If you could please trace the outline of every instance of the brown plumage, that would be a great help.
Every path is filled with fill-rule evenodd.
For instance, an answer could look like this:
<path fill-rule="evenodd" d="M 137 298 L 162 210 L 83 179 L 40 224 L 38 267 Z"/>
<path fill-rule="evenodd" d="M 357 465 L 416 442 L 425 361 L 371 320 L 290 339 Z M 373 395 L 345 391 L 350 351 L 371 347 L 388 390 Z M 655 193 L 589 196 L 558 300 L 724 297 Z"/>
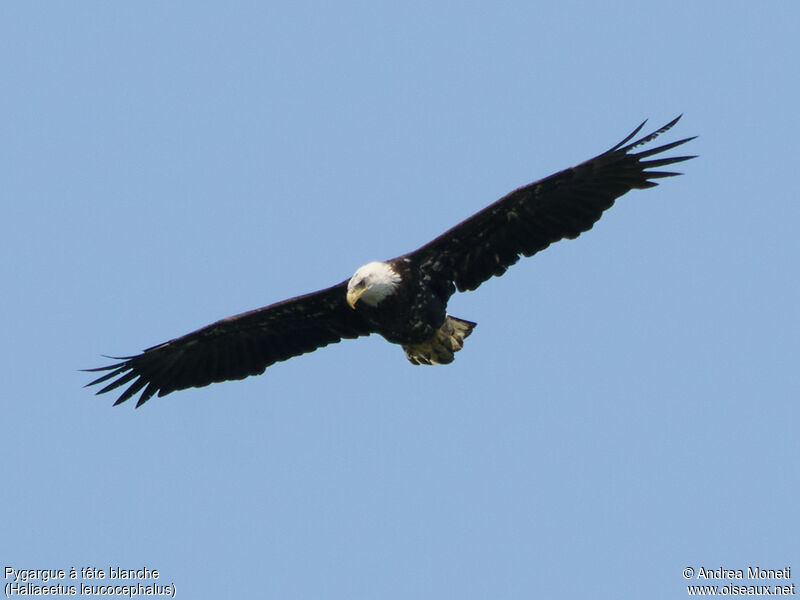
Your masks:
<path fill-rule="evenodd" d="M 115 404 L 123 402 L 140 392 L 137 408 L 155 394 L 162 396 L 177 390 L 260 374 L 270 365 L 344 339 L 378 333 L 391 342 L 401 344 L 412 364 L 450 363 L 475 324 L 446 315 L 447 299 L 456 291 L 474 290 L 487 279 L 502 274 L 522 256 L 530 256 L 563 238 L 573 239 L 591 228 L 616 199 L 632 189 L 645 189 L 658 185 L 654 180 L 680 174 L 657 169 L 695 157 L 683 156 L 650 159 L 695 138 L 687 138 L 639 152 L 632 152 L 674 126 L 680 116 L 663 127 L 631 143 L 644 122 L 619 144 L 587 161 L 517 189 L 413 252 L 385 262 L 365 264 L 352 278 L 335 286 L 222 320 L 129 357 L 116 358 L 121 362 L 87 371 L 106 372 L 87 385 L 106 383 L 98 395 L 130 383 Z"/>

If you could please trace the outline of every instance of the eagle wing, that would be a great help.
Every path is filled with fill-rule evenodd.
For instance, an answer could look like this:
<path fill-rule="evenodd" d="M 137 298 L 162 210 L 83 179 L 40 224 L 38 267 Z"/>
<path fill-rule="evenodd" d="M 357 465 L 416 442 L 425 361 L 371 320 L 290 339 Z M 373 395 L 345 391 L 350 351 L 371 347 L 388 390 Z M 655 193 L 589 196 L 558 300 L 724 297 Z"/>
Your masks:
<path fill-rule="evenodd" d="M 92 372 L 108 372 L 86 385 L 110 382 L 96 393 L 106 393 L 126 384 L 131 383 L 116 401 L 116 406 L 141 391 L 136 407 L 140 406 L 154 395 L 163 396 L 174 391 L 194 387 L 201 387 L 217 382 L 242 379 L 248 376 L 260 374 L 270 365 L 317 349 L 345 338 L 356 338 L 370 333 L 368 326 L 356 311 L 350 309 L 345 302 L 347 281 L 335 286 L 220 320 L 193 332 L 150 348 L 135 356 L 125 357 L 110 357 L 122 361 L 108 366 L 86 370 Z"/>
<path fill-rule="evenodd" d="M 630 142 L 643 127 L 644 122 L 622 141 L 607 151 L 587 161 L 515 190 L 454 227 L 419 249 L 405 256 L 455 285 L 459 291 L 473 290 L 493 276 L 501 275 L 522 256 L 531 256 L 559 240 L 566 238 L 573 239 L 591 228 L 605 210 L 611 207 L 616 199 L 632 189 L 644 189 L 658 185 L 652 180 L 681 174 L 653 169 L 691 159 L 695 156 L 681 156 L 644 160 L 695 139 L 691 137 L 639 152 L 631 151 L 653 140 L 678 122 L 680 116 L 663 127 L 635 141 Z"/>

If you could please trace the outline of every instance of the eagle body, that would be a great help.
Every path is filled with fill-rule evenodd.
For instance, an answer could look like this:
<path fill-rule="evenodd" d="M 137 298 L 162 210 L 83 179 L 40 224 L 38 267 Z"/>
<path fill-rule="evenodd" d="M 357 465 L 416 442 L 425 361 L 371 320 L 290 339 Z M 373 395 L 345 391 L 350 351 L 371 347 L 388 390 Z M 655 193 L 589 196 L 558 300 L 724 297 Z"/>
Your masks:
<path fill-rule="evenodd" d="M 447 302 L 456 291 L 472 291 L 492 277 L 501 275 L 522 256 L 531 256 L 562 239 L 572 239 L 589 230 L 616 199 L 633 189 L 646 189 L 658 185 L 654 180 L 680 174 L 658 168 L 694 158 L 690 156 L 653 157 L 694 139 L 686 138 L 656 147 L 638 150 L 675 125 L 680 116 L 658 130 L 633 141 L 644 122 L 618 144 L 591 159 L 513 191 L 413 252 L 385 261 L 366 263 L 349 279 L 334 286 L 220 320 L 195 331 L 147 349 L 138 355 L 116 358 L 119 362 L 87 371 L 103 373 L 87 385 L 105 383 L 98 395 L 128 385 L 114 404 L 122 403 L 138 393 L 137 408 L 155 395 L 162 396 L 178 390 L 260 374 L 271 365 L 339 341 L 376 333 L 402 347 L 412 364 L 445 364 L 451 362 L 476 324 L 447 314 Z"/>
<path fill-rule="evenodd" d="M 449 298 L 455 291 L 455 285 L 440 277 L 436 277 L 432 265 L 435 261 L 419 264 L 413 256 L 404 256 L 389 261 L 369 263 L 358 269 L 348 283 L 347 302 L 363 318 L 372 332 L 377 333 L 388 341 L 402 346 L 410 362 L 414 364 L 447 364 L 452 362 L 454 353 L 463 347 L 463 340 L 471 333 L 475 323 L 452 317 L 445 313 Z M 381 289 L 379 293 L 369 295 L 371 289 Z"/>

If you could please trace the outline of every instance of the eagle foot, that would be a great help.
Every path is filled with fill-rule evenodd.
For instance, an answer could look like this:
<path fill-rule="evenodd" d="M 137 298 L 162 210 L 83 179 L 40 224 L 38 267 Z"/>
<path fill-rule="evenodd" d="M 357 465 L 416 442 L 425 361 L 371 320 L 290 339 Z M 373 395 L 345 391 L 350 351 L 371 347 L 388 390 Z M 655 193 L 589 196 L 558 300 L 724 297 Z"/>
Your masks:
<path fill-rule="evenodd" d="M 460 319 L 447 315 L 444 323 L 437 331 L 431 339 L 418 344 L 402 345 L 408 359 L 414 365 L 448 364 L 454 361 L 454 353 L 462 349 L 465 338 L 469 336 L 476 325 L 476 323 Z"/>

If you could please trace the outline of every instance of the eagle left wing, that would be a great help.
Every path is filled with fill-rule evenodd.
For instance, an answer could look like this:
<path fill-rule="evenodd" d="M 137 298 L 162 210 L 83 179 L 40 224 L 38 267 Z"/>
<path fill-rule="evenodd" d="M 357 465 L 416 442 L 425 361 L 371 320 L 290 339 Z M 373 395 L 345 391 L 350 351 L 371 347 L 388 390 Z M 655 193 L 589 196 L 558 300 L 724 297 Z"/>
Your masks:
<path fill-rule="evenodd" d="M 114 404 L 120 404 L 141 391 L 136 407 L 140 406 L 156 393 L 160 396 L 191 387 L 201 387 L 217 382 L 240 379 L 262 373 L 270 365 L 344 339 L 370 334 L 368 326 L 356 311 L 351 310 L 345 301 L 347 281 L 335 286 L 220 320 L 193 332 L 150 348 L 135 356 L 119 357 L 120 362 L 104 367 L 86 370 L 92 372 L 109 371 L 86 386 L 110 382 L 96 393 L 105 393 L 130 383 Z"/>
<path fill-rule="evenodd" d="M 690 137 L 647 150 L 631 152 L 636 148 L 651 141 L 677 123 L 679 116 L 665 126 L 638 140 L 628 143 L 644 127 L 644 122 L 621 142 L 607 151 L 585 162 L 513 191 L 417 250 L 404 256 L 455 285 L 459 291 L 472 290 L 493 276 L 500 276 L 523 255 L 530 256 L 546 248 L 552 243 L 565 238 L 573 239 L 591 228 L 605 210 L 611 207 L 616 199 L 632 189 L 645 189 L 656 185 L 655 179 L 681 174 L 653 169 L 691 159 L 695 156 L 681 156 L 644 160 L 694 139 Z"/>

